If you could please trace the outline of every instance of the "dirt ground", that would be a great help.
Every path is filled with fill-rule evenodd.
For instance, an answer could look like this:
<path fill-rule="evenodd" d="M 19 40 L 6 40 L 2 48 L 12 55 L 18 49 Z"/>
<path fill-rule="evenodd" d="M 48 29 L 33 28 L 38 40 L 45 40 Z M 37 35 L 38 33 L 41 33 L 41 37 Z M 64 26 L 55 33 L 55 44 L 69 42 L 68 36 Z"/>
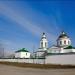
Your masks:
<path fill-rule="evenodd" d="M 75 75 L 75 69 L 38 69 L 26 68 L 16 67 L 12 66 L 2 65 L 0 63 L 0 75 Z"/>

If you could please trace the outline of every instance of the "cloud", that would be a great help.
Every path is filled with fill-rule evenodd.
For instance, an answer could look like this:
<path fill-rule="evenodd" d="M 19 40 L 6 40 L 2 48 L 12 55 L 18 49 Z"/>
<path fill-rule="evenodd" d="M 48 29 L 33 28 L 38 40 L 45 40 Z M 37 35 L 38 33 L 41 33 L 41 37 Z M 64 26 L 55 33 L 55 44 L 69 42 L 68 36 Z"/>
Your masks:
<path fill-rule="evenodd" d="M 42 32 L 46 32 L 46 34 L 47 34 L 50 41 L 53 42 L 54 42 L 54 41 L 56 37 L 56 36 L 51 33 L 49 33 L 44 29 L 38 26 L 39 25 L 33 25 L 35 24 L 25 18 L 26 17 L 22 16 L 22 14 L 17 13 L 20 11 L 17 11 L 17 12 L 12 9 L 11 8 L 11 7 L 6 4 L 1 3 L 0 6 L 0 13 L 4 15 L 10 19 L 15 22 L 19 25 L 26 29 L 30 32 L 36 36 L 38 36 L 39 37 Z M 52 29 L 51 26 L 50 29 Z"/>
<path fill-rule="evenodd" d="M 49 25 L 48 29 L 45 29 L 42 24 L 42 27 L 41 24 L 36 22 L 35 24 L 35 22 L 30 20 L 29 18 L 28 20 L 27 16 L 31 16 L 30 15 L 31 12 L 32 17 L 35 16 L 33 14 L 37 15 L 36 19 L 38 16 L 37 14 L 39 14 L 38 10 L 37 12 L 34 11 L 29 7 L 31 9 L 27 9 L 30 10 L 29 12 L 30 12 L 30 13 L 25 12 L 27 13 L 23 13 L 22 15 L 22 11 L 21 13 L 20 10 L 16 9 L 18 10 L 14 10 L 14 7 L 10 6 L 13 4 L 8 5 L 7 3 L 1 2 L 0 3 L 0 13 L 4 15 L 4 16 L 8 18 L 14 22 L 18 23 L 16 24 L 24 28 L 26 29 L 24 30 L 27 30 L 35 36 L 40 37 L 43 32 L 45 32 L 48 38 L 48 42 L 49 40 L 50 44 L 54 44 L 56 40 L 57 36 L 56 33 L 61 30 L 60 29 L 58 26 L 58 24 L 61 24 L 59 22 L 61 18 L 60 15 L 60 13 L 59 12 L 55 13 L 55 10 L 54 12 L 53 10 L 54 14 L 51 14 L 50 17 L 51 17 L 50 20 L 50 27 Z M 43 17 L 39 20 L 43 19 L 43 22 L 45 22 L 45 19 L 46 21 L 50 19 L 47 17 L 46 16 L 46 15 L 40 12 L 40 15 Z M 25 14 L 25 16 L 23 15 L 24 14 Z M 26 8 L 25 9 L 27 10 Z M 34 12 L 36 13 L 33 13 Z"/>

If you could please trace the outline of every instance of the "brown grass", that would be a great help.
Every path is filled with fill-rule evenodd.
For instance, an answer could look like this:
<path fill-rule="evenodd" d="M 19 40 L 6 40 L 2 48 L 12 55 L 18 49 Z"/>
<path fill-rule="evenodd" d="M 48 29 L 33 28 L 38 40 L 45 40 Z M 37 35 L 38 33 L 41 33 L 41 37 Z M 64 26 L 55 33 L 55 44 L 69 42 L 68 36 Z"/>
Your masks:
<path fill-rule="evenodd" d="M 0 64 L 7 65 L 15 66 L 19 67 L 28 68 L 33 68 L 46 69 L 64 69 L 75 68 L 75 65 L 60 65 L 48 64 L 36 64 L 24 63 L 12 62 L 0 62 Z"/>

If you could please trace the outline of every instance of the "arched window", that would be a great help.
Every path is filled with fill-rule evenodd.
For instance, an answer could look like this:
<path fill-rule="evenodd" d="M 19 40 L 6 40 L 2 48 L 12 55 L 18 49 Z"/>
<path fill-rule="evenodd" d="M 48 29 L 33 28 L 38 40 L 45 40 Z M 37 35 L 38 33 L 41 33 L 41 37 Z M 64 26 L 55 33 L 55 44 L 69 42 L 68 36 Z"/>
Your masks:
<path fill-rule="evenodd" d="M 46 43 L 45 41 L 45 48 L 47 44 Z"/>
<path fill-rule="evenodd" d="M 69 45 L 69 40 L 68 43 Z"/>
<path fill-rule="evenodd" d="M 65 39 L 64 44 L 66 44 L 66 40 Z"/>
<path fill-rule="evenodd" d="M 62 45 L 62 41 L 60 41 L 60 45 Z"/>
<path fill-rule="evenodd" d="M 27 56 L 27 53 L 26 54 Z"/>
<path fill-rule="evenodd" d="M 43 42 L 41 42 L 41 46 L 43 49 Z"/>

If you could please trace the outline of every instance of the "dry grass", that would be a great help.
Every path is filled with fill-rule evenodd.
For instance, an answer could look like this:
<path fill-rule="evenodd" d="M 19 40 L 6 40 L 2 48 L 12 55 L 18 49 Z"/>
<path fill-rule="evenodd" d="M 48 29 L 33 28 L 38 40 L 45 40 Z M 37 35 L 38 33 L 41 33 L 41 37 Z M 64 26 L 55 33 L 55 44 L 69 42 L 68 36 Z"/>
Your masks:
<path fill-rule="evenodd" d="M 28 68 L 34 68 L 47 69 L 64 69 L 75 68 L 75 65 L 60 65 L 48 64 L 35 64 L 23 63 L 11 62 L 0 62 L 0 64 L 7 65 L 15 66 L 19 67 Z"/>

